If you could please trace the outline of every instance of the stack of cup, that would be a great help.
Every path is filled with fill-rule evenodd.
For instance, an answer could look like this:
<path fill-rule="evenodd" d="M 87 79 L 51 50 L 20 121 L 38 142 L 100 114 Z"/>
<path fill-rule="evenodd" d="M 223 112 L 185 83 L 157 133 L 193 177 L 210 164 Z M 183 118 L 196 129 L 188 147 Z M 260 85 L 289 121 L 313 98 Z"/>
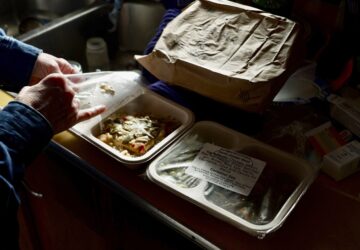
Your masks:
<path fill-rule="evenodd" d="M 86 54 L 88 70 L 89 72 L 101 70 L 101 71 L 108 70 L 109 70 L 109 58 L 108 54 L 107 45 L 103 38 L 99 37 L 92 37 L 87 40 L 86 47 Z"/>

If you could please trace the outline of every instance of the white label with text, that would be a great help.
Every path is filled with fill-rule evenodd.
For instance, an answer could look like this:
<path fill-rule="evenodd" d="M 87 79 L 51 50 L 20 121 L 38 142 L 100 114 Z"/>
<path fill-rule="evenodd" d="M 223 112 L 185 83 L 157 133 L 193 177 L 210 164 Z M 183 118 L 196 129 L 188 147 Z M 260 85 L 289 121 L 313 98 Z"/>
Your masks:
<path fill-rule="evenodd" d="M 266 164 L 265 162 L 251 157 L 247 155 L 211 144 L 206 143 L 193 161 L 191 165 L 186 169 L 186 173 L 193 176 L 243 195 L 248 196 L 258 179 Z"/>

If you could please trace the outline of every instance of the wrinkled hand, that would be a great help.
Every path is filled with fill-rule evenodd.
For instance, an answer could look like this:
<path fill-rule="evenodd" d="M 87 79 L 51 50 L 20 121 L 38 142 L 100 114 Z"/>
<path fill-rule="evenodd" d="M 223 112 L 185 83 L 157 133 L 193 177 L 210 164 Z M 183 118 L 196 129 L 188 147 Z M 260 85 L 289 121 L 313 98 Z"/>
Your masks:
<path fill-rule="evenodd" d="M 16 100 L 30 106 L 38 111 L 48 120 L 52 127 L 55 134 L 67 129 L 80 122 L 91 118 L 101 113 L 105 110 L 105 106 L 98 106 L 81 110 L 79 108 L 80 103 L 75 97 L 76 92 L 74 90 L 75 84 L 70 81 L 60 74 L 51 74 L 46 77 L 37 84 L 32 86 L 27 86 L 22 89 L 16 98 Z"/>
<path fill-rule="evenodd" d="M 30 80 L 30 85 L 31 85 L 35 84 L 48 75 L 52 73 L 58 73 L 69 74 L 78 73 L 65 59 L 59 58 L 56 57 L 46 53 L 40 53 L 35 63 Z"/>

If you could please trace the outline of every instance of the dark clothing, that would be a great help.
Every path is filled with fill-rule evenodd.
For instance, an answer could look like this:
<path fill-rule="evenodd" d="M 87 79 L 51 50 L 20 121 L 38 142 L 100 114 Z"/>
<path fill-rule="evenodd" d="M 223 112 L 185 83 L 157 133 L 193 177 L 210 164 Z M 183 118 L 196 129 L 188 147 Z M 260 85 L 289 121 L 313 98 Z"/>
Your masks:
<path fill-rule="evenodd" d="M 1 249 L 9 249 L 13 250 L 18 248 L 18 231 L 17 212 L 20 201 L 17 190 L 25 169 L 25 165 L 31 161 L 47 144 L 50 140 L 52 136 L 52 128 L 46 119 L 37 111 L 26 105 L 16 101 L 12 101 L 0 111 L 0 233 Z M 0 77 L 5 90 L 17 91 L 28 82 L 35 62 L 40 51 L 39 49 L 25 44 L 7 36 L 0 29 Z"/>
<path fill-rule="evenodd" d="M 19 91 L 22 87 L 28 83 L 33 67 L 38 55 L 42 51 L 30 45 L 28 45 L 8 36 L 0 29 L 0 83 L 5 85 L 1 87 L 6 90 L 15 92 Z"/>
<path fill-rule="evenodd" d="M 192 0 L 161 0 L 162 3 L 166 9 L 171 9 L 176 8 L 180 9 L 185 7 L 192 2 L 194 1 Z"/>
<path fill-rule="evenodd" d="M 2 233 L 0 236 L 2 245 L 1 249 L 16 249 L 18 242 L 18 232 L 17 211 L 20 200 L 16 191 L 19 185 L 25 169 L 25 164 L 30 162 L 36 154 L 42 150 L 52 137 L 52 130 L 50 126 L 43 116 L 31 108 L 21 103 L 13 101 L 9 103 L 0 113 L 0 229 Z"/>

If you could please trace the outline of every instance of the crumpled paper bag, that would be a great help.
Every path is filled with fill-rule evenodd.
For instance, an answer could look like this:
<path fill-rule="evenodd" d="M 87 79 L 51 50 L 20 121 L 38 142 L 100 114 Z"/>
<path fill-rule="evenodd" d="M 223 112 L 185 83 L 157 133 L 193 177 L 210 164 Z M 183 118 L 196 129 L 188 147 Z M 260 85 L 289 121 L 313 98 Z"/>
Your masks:
<path fill-rule="evenodd" d="M 167 25 L 163 32 L 154 49 L 149 55 L 135 56 L 136 60 L 151 73 L 166 83 L 180 86 L 216 100 L 252 112 L 262 112 L 282 86 L 289 75 L 290 64 L 293 50 L 299 33 L 299 28 L 297 23 L 283 17 L 278 16 L 244 5 L 228 1 L 214 0 L 198 0 L 189 6 L 178 16 Z"/>

